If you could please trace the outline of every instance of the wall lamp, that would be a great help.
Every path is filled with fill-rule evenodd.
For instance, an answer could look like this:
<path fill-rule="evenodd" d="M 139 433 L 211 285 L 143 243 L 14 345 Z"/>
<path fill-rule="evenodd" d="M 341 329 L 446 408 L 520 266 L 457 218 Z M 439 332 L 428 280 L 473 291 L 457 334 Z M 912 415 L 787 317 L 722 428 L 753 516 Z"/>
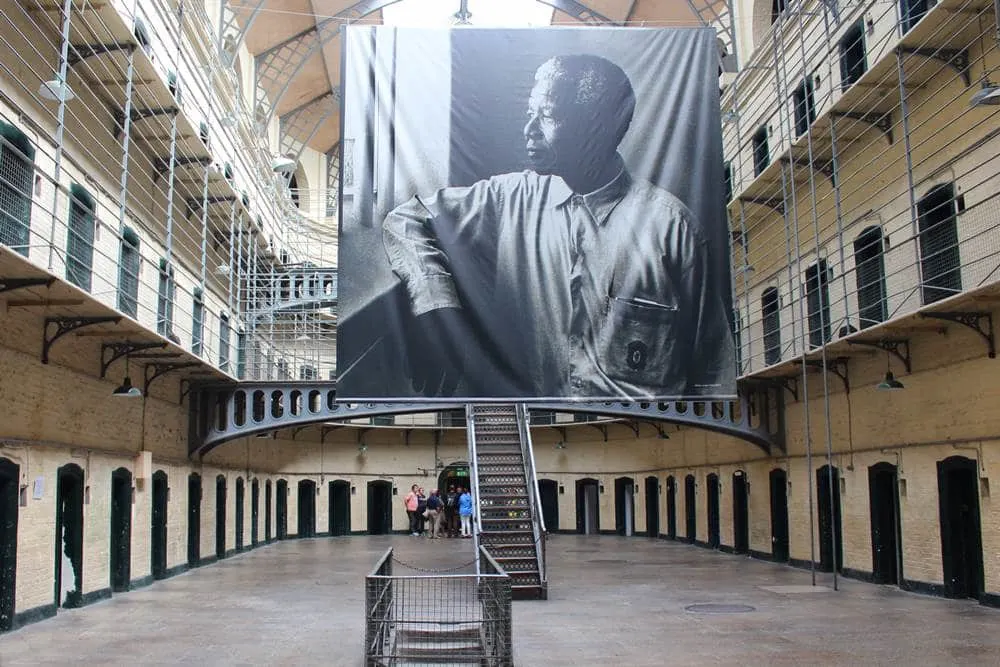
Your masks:
<path fill-rule="evenodd" d="M 138 388 L 133 386 L 128 373 L 129 361 L 128 355 L 126 355 L 126 369 L 122 384 L 113 390 L 112 396 L 116 397 L 133 398 L 142 397 L 142 392 Z"/>
<path fill-rule="evenodd" d="M 877 385 L 876 389 L 882 391 L 900 390 L 905 388 L 901 382 L 895 379 L 890 367 L 890 358 L 888 353 L 886 354 L 887 362 L 887 369 L 883 381 Z"/>
<path fill-rule="evenodd" d="M 980 90 L 976 91 L 969 100 L 969 106 L 973 107 L 991 105 L 1000 105 L 1000 87 L 990 83 L 988 79 L 984 79 Z"/>
<path fill-rule="evenodd" d="M 44 99 L 57 102 L 68 101 L 74 99 L 75 95 L 67 83 L 59 79 L 47 81 L 42 83 L 38 91 L 40 96 Z"/>

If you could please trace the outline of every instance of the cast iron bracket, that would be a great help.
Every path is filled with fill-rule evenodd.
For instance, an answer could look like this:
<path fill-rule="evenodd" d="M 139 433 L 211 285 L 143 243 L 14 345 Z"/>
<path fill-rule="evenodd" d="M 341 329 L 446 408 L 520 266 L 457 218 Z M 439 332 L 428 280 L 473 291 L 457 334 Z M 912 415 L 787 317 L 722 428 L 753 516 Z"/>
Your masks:
<path fill-rule="evenodd" d="M 774 378 L 773 381 L 775 386 L 784 388 L 790 393 L 796 402 L 798 401 L 798 376 L 783 376 Z"/>
<path fill-rule="evenodd" d="M 911 359 L 910 348 L 908 339 L 880 339 L 876 340 L 851 340 L 845 341 L 850 345 L 855 345 L 871 347 L 887 351 L 895 356 L 904 364 L 907 374 L 911 373 Z"/>
<path fill-rule="evenodd" d="M 154 363 L 144 366 L 144 395 L 148 396 L 150 387 L 153 381 L 169 373 L 174 371 L 192 367 L 201 366 L 200 362 L 162 363 Z"/>
<path fill-rule="evenodd" d="M 772 198 L 740 197 L 739 196 L 739 201 L 746 203 L 755 204 L 770 208 L 776 212 L 783 216 L 785 213 L 785 207 L 783 199 Z"/>
<path fill-rule="evenodd" d="M 134 122 L 143 119 L 163 115 L 175 115 L 180 112 L 179 108 L 175 106 L 167 107 L 139 108 L 133 108 L 130 113 L 130 121 Z M 114 117 L 112 131 L 117 140 L 120 140 L 125 126 L 125 116 L 124 111 L 116 110 L 112 112 Z M 159 174 L 159 170 L 154 170 L 154 183 Z"/>
<path fill-rule="evenodd" d="M 200 198 L 191 198 L 186 200 L 186 210 L 185 217 L 190 218 L 191 214 L 194 212 L 202 209 L 203 203 L 207 205 L 211 205 L 219 203 L 231 203 L 236 201 L 236 196 L 213 196 L 203 200 Z"/>
<path fill-rule="evenodd" d="M 43 329 L 43 345 L 41 358 L 42 364 L 47 364 L 49 360 L 49 353 L 52 346 L 58 339 L 71 332 L 86 326 L 107 323 L 118 323 L 122 317 L 114 316 L 102 316 L 98 317 L 62 317 L 46 318 Z M 52 324 L 56 325 L 56 332 L 50 337 L 49 328 Z"/>
<path fill-rule="evenodd" d="M 897 52 L 908 55 L 916 55 L 937 60 L 954 69 L 961 75 L 966 87 L 972 86 L 969 70 L 969 59 L 967 50 L 963 49 L 935 48 L 931 47 L 927 48 L 899 46 Z"/>
<path fill-rule="evenodd" d="M 975 331 L 986 341 L 988 348 L 988 355 L 991 359 L 996 357 L 995 340 L 992 315 L 990 312 L 974 311 L 959 311 L 955 312 L 920 312 L 921 317 L 947 320 L 961 324 Z"/>
<path fill-rule="evenodd" d="M 4 278 L 0 277 L 0 293 L 24 288 L 44 286 L 49 287 L 55 278 Z"/>
<path fill-rule="evenodd" d="M 850 386 L 848 368 L 848 359 L 844 357 L 839 357 L 826 360 L 826 370 L 841 379 L 844 385 L 845 393 L 850 393 Z M 803 363 L 808 367 L 822 371 L 824 363 L 822 360 L 810 359 L 800 360 L 798 362 Z"/>
<path fill-rule="evenodd" d="M 836 118 L 848 118 L 866 123 L 880 130 L 885 136 L 889 145 L 894 144 L 892 116 L 891 111 L 885 113 L 869 112 L 831 111 L 831 117 Z"/>
<path fill-rule="evenodd" d="M 783 156 L 778 160 L 783 164 L 800 166 L 818 171 L 827 177 L 831 182 L 831 186 L 836 187 L 836 172 L 833 167 L 832 161 L 824 166 L 814 160 L 810 163 L 808 160 L 798 159 L 793 160 L 787 156 Z"/>
<path fill-rule="evenodd" d="M 173 161 L 175 168 L 188 166 L 192 164 L 196 164 L 204 166 L 211 164 L 213 158 L 201 156 L 182 156 L 180 157 L 175 157 Z M 154 169 L 153 178 L 153 182 L 157 183 L 160 178 L 163 174 L 168 172 L 170 164 L 170 157 L 165 158 L 156 158 L 153 162 Z"/>
<path fill-rule="evenodd" d="M 131 53 L 135 49 L 135 45 L 130 43 L 111 42 L 107 43 L 70 45 L 70 52 L 67 59 L 67 65 L 71 67 L 87 58 L 98 55 L 123 51 Z"/>
<path fill-rule="evenodd" d="M 646 422 L 651 424 L 656 430 L 660 439 L 666 440 L 670 438 L 669 434 L 665 431 L 661 424 L 654 422 Z"/>
<path fill-rule="evenodd" d="M 600 431 L 603 436 L 604 442 L 608 442 L 608 429 L 606 424 L 595 424 L 589 423 L 588 425 Z"/>
<path fill-rule="evenodd" d="M 101 344 L 101 366 L 100 377 L 105 378 L 108 369 L 112 363 L 121 358 L 140 350 L 145 350 L 165 347 L 166 343 L 124 341 Z M 109 351 L 111 354 L 110 358 L 106 355 Z"/>

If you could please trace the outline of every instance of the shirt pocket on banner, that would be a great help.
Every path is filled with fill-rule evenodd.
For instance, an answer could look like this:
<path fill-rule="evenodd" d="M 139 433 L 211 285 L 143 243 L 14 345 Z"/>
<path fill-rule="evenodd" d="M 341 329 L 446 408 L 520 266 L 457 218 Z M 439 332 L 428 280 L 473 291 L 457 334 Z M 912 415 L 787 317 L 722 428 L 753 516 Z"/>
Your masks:
<path fill-rule="evenodd" d="M 644 385 L 653 393 L 671 380 L 671 370 L 678 364 L 672 359 L 680 313 L 676 305 L 661 303 L 637 297 L 626 297 L 614 296 L 609 298 L 606 318 L 598 337 L 599 360 L 606 374 L 613 379 L 637 385 Z"/>

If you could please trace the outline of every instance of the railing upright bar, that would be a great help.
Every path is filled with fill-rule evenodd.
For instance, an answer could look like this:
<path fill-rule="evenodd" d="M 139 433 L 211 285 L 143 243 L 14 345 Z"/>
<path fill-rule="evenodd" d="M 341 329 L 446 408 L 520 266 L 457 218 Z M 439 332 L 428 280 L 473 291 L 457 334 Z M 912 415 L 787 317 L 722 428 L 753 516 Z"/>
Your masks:
<path fill-rule="evenodd" d="M 544 536 L 546 532 L 534 459 L 532 442 L 530 430 L 530 413 L 525 404 L 520 403 L 516 405 L 516 416 L 521 443 L 522 455 L 524 462 L 525 473 L 528 475 L 527 484 L 531 498 L 533 538 L 535 544 L 540 583 L 544 584 L 546 580 L 544 545 Z"/>
<path fill-rule="evenodd" d="M 468 448 L 471 482 L 471 492 L 475 519 L 471 528 L 473 533 L 476 573 L 480 574 L 480 548 L 479 531 L 482 525 L 481 518 L 481 506 L 479 494 L 478 464 L 477 459 L 476 428 L 474 404 L 466 404 L 466 415 Z"/>

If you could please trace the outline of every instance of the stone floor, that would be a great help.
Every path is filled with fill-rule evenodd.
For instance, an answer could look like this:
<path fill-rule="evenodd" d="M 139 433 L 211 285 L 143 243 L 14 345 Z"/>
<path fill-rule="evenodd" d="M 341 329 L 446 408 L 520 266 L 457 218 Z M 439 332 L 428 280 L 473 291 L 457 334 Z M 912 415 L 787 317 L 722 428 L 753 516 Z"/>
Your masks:
<path fill-rule="evenodd" d="M 1000 612 L 969 601 L 950 601 L 842 579 L 839 592 L 825 586 L 811 587 L 808 572 L 683 545 L 640 538 L 561 536 L 550 538 L 550 600 L 514 603 L 515 664 L 526 666 L 761 664 L 773 665 L 882 664 L 935 665 L 1000 665 Z M 174 664 L 361 665 L 363 621 L 363 576 L 391 543 L 398 561 L 444 569 L 458 567 L 471 560 L 471 541 L 392 537 L 318 538 L 274 544 L 78 610 L 0 636 L 0 665 L 45 664 Z M 754 607 L 746 613 L 694 613 L 684 608 L 701 602 Z M 821 574 L 818 584 L 831 583 Z M 413 573 L 399 566 L 397 574 Z"/>

